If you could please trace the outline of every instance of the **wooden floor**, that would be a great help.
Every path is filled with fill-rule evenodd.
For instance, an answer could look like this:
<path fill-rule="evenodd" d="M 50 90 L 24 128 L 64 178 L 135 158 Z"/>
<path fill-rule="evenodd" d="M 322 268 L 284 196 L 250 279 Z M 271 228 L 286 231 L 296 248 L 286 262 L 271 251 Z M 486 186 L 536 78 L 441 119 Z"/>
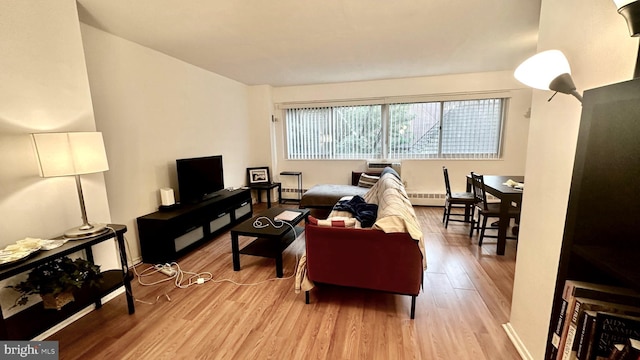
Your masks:
<path fill-rule="evenodd" d="M 305 304 L 304 294 L 295 294 L 293 275 L 297 257 L 304 252 L 304 234 L 285 251 L 285 278 L 251 286 L 241 286 L 229 282 L 207 283 L 180 290 L 168 282 L 153 286 L 143 286 L 135 282 L 133 292 L 137 300 L 153 303 L 136 302 L 136 313 L 128 316 L 125 297 L 121 295 L 47 339 L 59 341 L 60 359 L 319 359 L 521 359 L 501 326 L 508 321 L 515 265 L 515 242 L 508 241 L 506 256 L 495 256 L 496 246 L 487 240 L 481 249 L 477 246 L 477 235 L 469 239 L 467 224 L 451 222 L 447 231 L 441 222 L 442 207 L 415 207 L 425 236 L 428 266 L 424 279 L 424 290 L 417 298 L 415 320 L 409 319 L 411 297 L 354 289 L 331 287 L 316 288 L 312 292 L 310 305 Z M 226 233 L 179 260 L 182 270 L 196 272 L 210 271 L 216 279 L 231 279 L 240 283 L 260 282 L 275 277 L 275 265 L 272 259 L 241 255 L 241 272 L 232 271 L 230 236 Z M 167 278 L 159 273 L 153 278 L 145 278 L 146 282 Z M 241 247 L 251 239 L 240 237 Z M 139 264 L 136 269 L 141 272 L 148 264 Z M 265 208 L 257 205 L 254 212 Z"/>

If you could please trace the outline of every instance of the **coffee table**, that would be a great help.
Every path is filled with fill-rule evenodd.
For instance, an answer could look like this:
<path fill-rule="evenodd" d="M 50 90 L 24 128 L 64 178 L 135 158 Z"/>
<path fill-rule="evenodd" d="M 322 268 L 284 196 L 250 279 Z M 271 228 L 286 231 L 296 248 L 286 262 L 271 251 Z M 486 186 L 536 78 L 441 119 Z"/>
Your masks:
<path fill-rule="evenodd" d="M 233 267 L 234 271 L 240 271 L 240 254 L 265 257 L 274 258 L 276 263 L 276 276 L 282 279 L 283 275 L 282 253 L 295 239 L 299 235 L 304 231 L 304 227 L 300 226 L 296 226 L 303 220 L 306 222 L 310 212 L 308 209 L 294 209 L 275 207 L 267 210 L 239 224 L 231 229 L 231 238 Z M 285 225 L 278 221 L 273 221 L 275 217 L 285 211 L 293 211 L 300 214 L 291 221 L 283 221 Z M 240 249 L 238 239 L 239 235 L 256 237 L 256 239 L 244 248 Z M 260 223 L 268 226 L 253 226 L 257 219 Z M 271 220 L 275 225 L 281 227 L 274 227 L 267 219 Z M 292 230 L 291 226 L 295 227 L 295 235 Z"/>

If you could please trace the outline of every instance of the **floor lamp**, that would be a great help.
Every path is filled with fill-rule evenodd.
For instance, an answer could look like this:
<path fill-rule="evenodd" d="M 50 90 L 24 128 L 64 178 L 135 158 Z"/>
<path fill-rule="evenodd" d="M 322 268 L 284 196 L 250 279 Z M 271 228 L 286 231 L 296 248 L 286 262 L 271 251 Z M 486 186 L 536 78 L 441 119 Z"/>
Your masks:
<path fill-rule="evenodd" d="M 101 172 L 109 170 L 102 134 L 99 132 L 70 132 L 66 133 L 42 133 L 32 134 L 33 141 L 38 162 L 41 177 L 75 176 L 77 190 L 81 209 L 83 225 L 67 230 L 63 235 L 68 238 L 84 238 L 94 236 L 108 231 L 105 224 L 93 224 L 88 222 L 85 206 L 81 183 L 80 175 Z"/>
<path fill-rule="evenodd" d="M 634 0 L 614 0 L 619 14 L 624 17 L 627 23 L 629 31 L 630 36 L 635 37 L 640 37 L 640 1 Z M 636 59 L 636 64 L 634 74 L 634 78 L 640 77 L 640 45 Z"/>
<path fill-rule="evenodd" d="M 516 69 L 514 73 L 515 78 L 524 84 L 531 87 L 544 90 L 548 90 L 573 95 L 578 101 L 582 102 L 582 95 L 578 92 L 571 76 L 571 70 L 568 61 L 562 52 L 558 50 L 549 50 L 538 53 L 526 60 L 520 65 Z"/>
<path fill-rule="evenodd" d="M 539 89 L 546 90 L 550 90 L 572 95 L 582 103 L 582 96 L 577 90 L 571 76 L 571 71 L 568 61 L 562 52 L 558 50 L 548 50 L 539 53 L 531 57 L 518 66 L 514 73 L 515 78 L 527 86 Z M 633 37 L 640 37 L 640 0 L 614 0 L 619 14 L 623 16 L 627 23 L 630 35 Z M 640 46 L 639 48 L 634 73 L 634 78 L 640 77 Z"/>

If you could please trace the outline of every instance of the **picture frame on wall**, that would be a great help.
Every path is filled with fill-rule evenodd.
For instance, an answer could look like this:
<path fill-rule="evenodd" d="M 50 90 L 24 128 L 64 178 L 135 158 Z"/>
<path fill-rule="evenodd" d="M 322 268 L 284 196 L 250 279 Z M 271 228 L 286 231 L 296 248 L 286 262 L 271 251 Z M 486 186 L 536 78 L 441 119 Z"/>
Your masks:
<path fill-rule="evenodd" d="M 247 178 L 249 184 L 253 184 L 270 183 L 270 176 L 268 167 L 255 167 L 251 168 L 247 168 Z"/>

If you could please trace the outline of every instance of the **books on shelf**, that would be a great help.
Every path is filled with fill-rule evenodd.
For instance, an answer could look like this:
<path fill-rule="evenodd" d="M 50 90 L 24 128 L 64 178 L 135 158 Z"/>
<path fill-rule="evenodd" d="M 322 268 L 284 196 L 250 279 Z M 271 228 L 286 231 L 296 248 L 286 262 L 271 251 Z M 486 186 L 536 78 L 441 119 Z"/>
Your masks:
<path fill-rule="evenodd" d="M 640 360 L 640 340 L 636 339 L 631 336 L 625 335 L 615 338 L 609 335 L 608 345 L 605 345 L 608 349 L 601 352 L 600 356 L 597 355 L 596 349 L 600 341 L 595 339 L 597 335 L 595 331 L 598 312 L 590 311 L 586 311 L 587 317 L 588 338 L 585 342 L 585 346 L 580 348 L 577 355 L 577 359 L 583 360 L 592 358 L 612 360 Z M 603 343 L 607 343 L 607 338 L 604 338 Z M 603 355 L 608 352 L 608 356 Z"/>
<path fill-rule="evenodd" d="M 578 341 L 578 348 L 576 356 L 578 360 L 579 359 L 584 360 L 590 357 L 593 351 L 594 340 L 595 332 L 595 322 L 597 311 L 590 310 L 586 310 L 583 315 L 582 323 L 580 331 L 580 335 Z"/>
<path fill-rule="evenodd" d="M 568 283 L 565 283 L 565 287 L 563 292 L 563 296 L 561 300 L 561 304 L 559 312 L 555 320 L 555 324 L 553 335 L 552 333 L 550 344 L 548 344 L 548 349 L 546 353 L 547 355 L 546 360 L 556 360 L 559 353 L 562 349 L 563 336 L 566 317 L 568 310 L 568 302 L 567 289 Z M 566 339 L 566 334 L 564 336 Z"/>
<path fill-rule="evenodd" d="M 561 304 L 560 310 L 559 312 L 557 321 L 555 323 L 554 332 L 551 340 L 550 349 L 548 353 L 547 360 L 555 360 L 557 356 L 562 333 L 566 315 L 568 303 L 567 299 L 563 298 Z"/>
<path fill-rule="evenodd" d="M 632 338 L 630 338 L 623 344 L 616 344 L 613 349 L 609 356 L 608 360 L 636 360 L 640 359 L 640 340 Z"/>
<path fill-rule="evenodd" d="M 581 281 L 567 280 L 564 287 L 558 316 L 553 320 L 553 332 L 547 353 L 547 360 L 562 360 L 577 359 L 581 341 L 585 353 L 589 345 L 589 337 L 594 320 L 590 318 L 586 319 L 586 311 L 598 311 L 598 306 L 592 305 L 592 300 L 610 303 L 610 305 L 600 305 L 601 310 L 610 310 L 614 307 L 640 305 L 640 293 L 630 289 Z M 583 307 L 587 303 L 591 304 Z M 589 313 L 594 316 L 594 313 Z"/>
<path fill-rule="evenodd" d="M 625 347 L 625 344 L 615 344 L 612 349 L 607 360 L 621 360 L 622 355 Z"/>
<path fill-rule="evenodd" d="M 640 316 L 631 316 L 618 313 L 598 312 L 596 318 L 595 333 L 593 351 L 591 355 L 591 359 L 598 360 L 606 360 L 610 355 L 615 344 L 628 342 L 631 338 L 635 339 L 640 338 Z M 637 356 L 631 358 L 637 360 Z"/>
<path fill-rule="evenodd" d="M 604 318 L 600 315 L 604 313 L 617 314 L 627 314 L 640 316 L 640 307 L 630 306 L 622 304 L 597 300 L 589 298 L 582 298 L 580 297 L 575 299 L 574 309 L 563 349 L 562 360 L 577 359 L 581 350 L 586 353 L 587 342 L 591 339 L 594 353 L 598 347 L 594 345 L 600 341 L 599 336 L 609 332 L 599 331 L 604 327 L 610 328 L 613 323 L 613 319 L 603 325 Z M 592 355 L 584 355 L 584 359 L 592 358 Z M 610 349 L 613 344 L 608 344 L 606 349 Z M 580 344 L 581 340 L 583 345 L 583 349 L 580 349 Z M 595 318 L 593 320 L 589 319 L 589 315 Z M 584 327 L 586 321 L 590 326 Z M 636 299 L 636 303 L 640 302 L 640 299 Z M 586 311 L 591 311 L 587 315 Z M 607 351 L 607 356 L 610 351 Z"/>

